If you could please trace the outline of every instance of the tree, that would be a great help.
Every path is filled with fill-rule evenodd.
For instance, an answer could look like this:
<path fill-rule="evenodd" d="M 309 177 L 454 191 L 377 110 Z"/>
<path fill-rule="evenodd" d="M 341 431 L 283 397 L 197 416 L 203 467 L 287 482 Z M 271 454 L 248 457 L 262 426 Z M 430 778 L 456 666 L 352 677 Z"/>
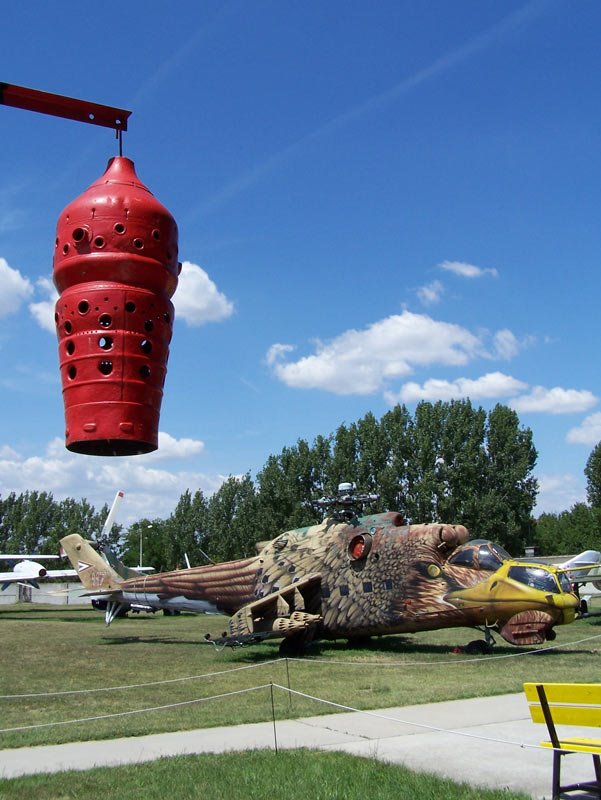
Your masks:
<path fill-rule="evenodd" d="M 588 502 L 593 508 L 601 509 L 601 442 L 599 442 L 593 450 L 588 458 L 584 473 L 587 479 L 587 496 Z"/>
<path fill-rule="evenodd" d="M 514 554 L 521 554 L 526 543 L 532 541 L 534 528 L 532 513 L 535 504 L 538 485 L 532 474 L 538 455 L 532 441 L 532 431 L 527 428 L 520 428 L 518 416 L 512 409 L 498 404 L 488 415 L 486 435 L 487 460 L 483 480 L 483 488 L 479 500 L 477 535 L 496 540 Z"/>
<path fill-rule="evenodd" d="M 251 477 L 247 474 L 241 478 L 230 476 L 210 499 L 208 504 L 207 525 L 209 533 L 208 545 L 211 558 L 217 561 L 231 560 L 255 554 L 255 545 L 260 536 L 257 524 L 257 498 Z"/>

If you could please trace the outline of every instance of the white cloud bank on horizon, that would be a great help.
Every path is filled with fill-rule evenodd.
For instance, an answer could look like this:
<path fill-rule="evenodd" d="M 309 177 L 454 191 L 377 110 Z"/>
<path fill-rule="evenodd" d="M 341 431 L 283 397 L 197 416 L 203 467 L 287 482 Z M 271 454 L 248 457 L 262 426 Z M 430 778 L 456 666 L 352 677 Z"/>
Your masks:
<path fill-rule="evenodd" d="M 199 489 L 208 495 L 216 491 L 226 478 L 220 475 L 213 476 L 187 469 L 157 468 L 156 461 L 190 461 L 203 452 L 205 444 L 198 440 L 175 438 L 164 432 L 159 432 L 159 450 L 152 454 L 124 459 L 84 456 L 72 453 L 65 448 L 63 440 L 57 437 L 49 442 L 43 455 L 25 457 L 7 445 L 0 447 L 0 495 L 30 491 L 47 491 L 58 500 L 68 497 L 85 498 L 98 509 L 105 503 L 110 504 L 116 491 L 122 489 L 127 497 L 121 524 L 125 518 L 130 522 L 142 517 L 167 517 L 174 509 L 182 493 L 189 489 L 193 493 Z"/>

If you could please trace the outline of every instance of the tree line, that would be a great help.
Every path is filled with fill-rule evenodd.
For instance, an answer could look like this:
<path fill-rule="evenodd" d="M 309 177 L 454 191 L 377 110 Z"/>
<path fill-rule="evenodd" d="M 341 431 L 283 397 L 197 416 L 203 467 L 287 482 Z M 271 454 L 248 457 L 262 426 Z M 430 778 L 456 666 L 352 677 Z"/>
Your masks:
<path fill-rule="evenodd" d="M 400 511 L 408 522 L 442 521 L 467 525 L 473 537 L 494 539 L 515 555 L 523 555 L 525 545 L 538 545 L 542 553 L 575 552 L 598 543 L 601 499 L 601 450 L 598 445 L 587 464 L 589 502 L 561 515 L 544 514 L 537 522 L 532 518 L 538 487 L 533 472 L 537 457 L 530 428 L 521 426 L 516 412 L 500 403 L 487 413 L 467 400 L 418 404 L 413 415 L 402 405 L 397 405 L 378 420 L 371 412 L 356 422 L 340 425 L 333 434 L 317 436 L 311 444 L 303 439 L 268 458 L 258 475 L 230 476 L 215 493 L 207 498 L 201 490 L 184 492 L 169 517 L 137 520 L 126 530 L 114 524 L 109 538 L 128 565 L 138 564 L 141 547 L 145 564 L 163 570 L 185 565 L 185 555 L 193 565 L 253 555 L 257 542 L 271 539 L 284 530 L 319 522 L 323 514 L 312 504 L 318 497 L 335 493 L 339 482 L 352 481 L 360 491 L 379 495 L 379 500 L 365 509 L 367 514 L 392 509 Z M 28 492 L 0 499 L 0 552 L 53 552 L 62 536 L 75 532 L 94 539 L 102 529 L 108 510 L 106 505 L 98 512 L 84 500 L 55 501 L 47 492 Z"/>

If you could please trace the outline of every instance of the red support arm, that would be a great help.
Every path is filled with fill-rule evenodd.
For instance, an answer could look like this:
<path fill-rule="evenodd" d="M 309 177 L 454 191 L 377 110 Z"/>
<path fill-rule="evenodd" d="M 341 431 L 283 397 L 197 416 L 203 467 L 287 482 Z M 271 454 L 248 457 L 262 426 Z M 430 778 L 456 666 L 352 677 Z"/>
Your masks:
<path fill-rule="evenodd" d="M 83 100 L 68 97 L 0 82 L 0 104 L 37 112 L 123 131 L 127 130 L 127 121 L 132 112 Z"/>

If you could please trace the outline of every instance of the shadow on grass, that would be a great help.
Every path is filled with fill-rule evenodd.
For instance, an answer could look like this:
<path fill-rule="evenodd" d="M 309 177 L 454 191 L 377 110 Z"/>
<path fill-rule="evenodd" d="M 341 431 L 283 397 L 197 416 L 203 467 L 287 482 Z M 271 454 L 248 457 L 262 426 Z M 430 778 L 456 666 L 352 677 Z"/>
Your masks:
<path fill-rule="evenodd" d="M 116 635 L 114 636 L 102 636 L 100 642 L 101 644 L 110 646 L 117 645 L 140 644 L 148 644 L 189 645 L 197 647 L 203 644 L 199 639 L 193 640 L 187 640 L 176 637 L 166 636 L 137 636 L 128 635 L 122 636 Z"/>

